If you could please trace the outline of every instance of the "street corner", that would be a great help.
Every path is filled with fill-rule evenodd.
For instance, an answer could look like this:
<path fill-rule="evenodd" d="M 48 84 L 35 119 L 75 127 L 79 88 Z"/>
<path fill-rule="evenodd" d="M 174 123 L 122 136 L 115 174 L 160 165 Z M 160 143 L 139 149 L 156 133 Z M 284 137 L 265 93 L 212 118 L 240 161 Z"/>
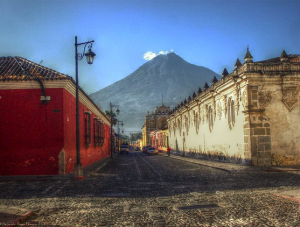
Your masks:
<path fill-rule="evenodd" d="M 30 210 L 24 208 L 16 207 L 4 206 L 0 205 L 0 226 L 4 226 L 6 227 L 23 222 L 24 222 L 32 216 L 34 215 L 34 212 Z"/>

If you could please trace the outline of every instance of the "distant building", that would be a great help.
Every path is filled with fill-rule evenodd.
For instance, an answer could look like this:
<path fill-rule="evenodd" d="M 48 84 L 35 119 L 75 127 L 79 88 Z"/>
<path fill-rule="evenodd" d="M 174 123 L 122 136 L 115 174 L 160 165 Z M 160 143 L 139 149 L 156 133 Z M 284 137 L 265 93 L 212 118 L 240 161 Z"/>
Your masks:
<path fill-rule="evenodd" d="M 237 58 L 234 71 L 229 74 L 225 68 L 220 79 L 214 78 L 210 87 L 206 84 L 186 100 L 177 105 L 169 114 L 168 122 L 170 147 L 178 154 L 192 156 L 205 159 L 247 164 L 258 166 L 291 165 L 300 164 L 300 132 L 299 128 L 300 110 L 299 96 L 300 80 L 300 55 L 287 55 L 285 51 L 278 57 L 263 61 L 253 62 L 253 58 L 248 49 L 243 64 Z"/>
<path fill-rule="evenodd" d="M 1 162 L 0 169 L 0 175 L 48 175 L 65 174 L 74 171 L 74 166 L 76 162 L 76 139 L 75 82 L 71 77 L 42 66 L 20 57 L 0 57 L 0 158 Z M 88 165 L 110 155 L 110 122 L 105 115 L 81 88 L 79 94 L 80 132 L 80 146 L 81 162 L 84 167 Z"/>
<path fill-rule="evenodd" d="M 160 127 L 160 129 L 152 131 L 150 134 L 151 139 L 151 143 L 152 147 L 155 147 L 160 152 L 167 152 L 167 149 L 169 145 L 168 138 L 168 132 L 167 123 Z"/>
<path fill-rule="evenodd" d="M 164 106 L 163 103 L 160 107 L 156 107 L 154 111 L 150 115 L 148 111 L 146 117 L 145 115 L 145 120 L 144 124 L 142 128 L 142 133 L 143 137 L 142 138 L 142 142 L 143 146 L 150 145 L 152 144 L 152 140 L 150 134 L 152 131 L 161 129 L 163 125 L 167 124 L 167 120 L 168 114 L 170 110 L 170 107 Z"/>

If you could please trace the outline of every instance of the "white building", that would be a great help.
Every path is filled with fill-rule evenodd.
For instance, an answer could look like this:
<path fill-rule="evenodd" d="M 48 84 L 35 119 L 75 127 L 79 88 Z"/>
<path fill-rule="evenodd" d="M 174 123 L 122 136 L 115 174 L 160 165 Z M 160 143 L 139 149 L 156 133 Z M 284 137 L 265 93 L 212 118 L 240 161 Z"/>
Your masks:
<path fill-rule="evenodd" d="M 284 50 L 280 57 L 254 63 L 248 49 L 243 64 L 237 59 L 234 71 L 229 74 L 225 68 L 220 81 L 214 78 L 210 87 L 206 83 L 203 90 L 199 89 L 197 93 L 180 103 L 177 107 L 170 111 L 168 119 L 169 137 L 169 144 L 175 154 L 188 155 L 211 160 L 222 160 L 231 162 L 263 166 L 280 165 L 291 165 L 300 164 L 300 106 L 299 102 L 300 74 L 300 55 L 287 55 Z"/>

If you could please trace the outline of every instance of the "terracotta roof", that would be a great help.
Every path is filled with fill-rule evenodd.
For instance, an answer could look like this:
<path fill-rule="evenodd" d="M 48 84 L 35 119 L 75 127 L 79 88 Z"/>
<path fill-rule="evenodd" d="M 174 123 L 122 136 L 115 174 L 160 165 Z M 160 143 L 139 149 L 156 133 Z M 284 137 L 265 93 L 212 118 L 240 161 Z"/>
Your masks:
<path fill-rule="evenodd" d="M 40 65 L 21 57 L 0 57 L 0 81 L 18 81 L 35 80 L 37 79 L 41 81 L 48 80 L 71 80 L 75 85 L 75 82 L 72 77 L 61 73 L 46 67 Z M 110 119 L 105 114 L 93 101 L 84 91 L 79 85 L 79 89 L 93 104 L 103 115 L 110 123 Z"/>
<path fill-rule="evenodd" d="M 34 78 L 38 78 L 41 80 L 70 80 L 73 78 L 69 76 L 56 71 L 46 67 L 40 65 L 21 57 L 0 57 L 0 81 L 6 81 L 15 80 L 13 81 L 33 80 Z"/>

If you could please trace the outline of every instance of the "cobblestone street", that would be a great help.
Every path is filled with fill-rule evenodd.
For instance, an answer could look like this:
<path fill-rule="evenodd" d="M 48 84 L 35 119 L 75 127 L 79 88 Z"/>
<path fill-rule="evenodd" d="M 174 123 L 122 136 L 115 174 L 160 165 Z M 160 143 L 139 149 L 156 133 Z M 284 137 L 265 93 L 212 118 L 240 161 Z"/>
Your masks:
<path fill-rule="evenodd" d="M 27 181 L 29 180 L 0 181 L 0 205 L 20 207 L 31 210 L 35 214 L 24 221 L 23 226 L 37 225 L 46 226 L 300 226 L 300 203 L 295 199 L 284 197 L 282 192 L 300 189 L 300 172 L 269 172 L 258 170 L 243 170 L 230 172 L 168 157 L 164 155 L 148 156 L 140 152 L 132 152 L 128 155 L 118 155 L 100 168 L 89 177 L 82 180 L 67 179 Z"/>

